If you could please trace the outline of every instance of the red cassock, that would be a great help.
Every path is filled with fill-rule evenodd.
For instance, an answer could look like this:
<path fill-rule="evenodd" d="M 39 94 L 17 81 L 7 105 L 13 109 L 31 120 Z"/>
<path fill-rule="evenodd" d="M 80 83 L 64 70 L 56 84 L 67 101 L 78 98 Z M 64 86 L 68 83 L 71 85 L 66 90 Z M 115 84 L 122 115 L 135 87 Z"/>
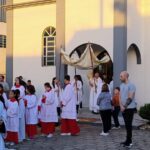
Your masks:
<path fill-rule="evenodd" d="M 71 135 L 77 135 L 80 131 L 80 129 L 75 119 L 62 119 L 61 122 L 62 126 L 61 124 L 61 133 L 71 133 Z"/>
<path fill-rule="evenodd" d="M 41 122 L 41 132 L 44 134 L 53 134 L 55 131 L 55 123 L 50 123 L 52 122 L 47 123 L 45 122 Z"/>

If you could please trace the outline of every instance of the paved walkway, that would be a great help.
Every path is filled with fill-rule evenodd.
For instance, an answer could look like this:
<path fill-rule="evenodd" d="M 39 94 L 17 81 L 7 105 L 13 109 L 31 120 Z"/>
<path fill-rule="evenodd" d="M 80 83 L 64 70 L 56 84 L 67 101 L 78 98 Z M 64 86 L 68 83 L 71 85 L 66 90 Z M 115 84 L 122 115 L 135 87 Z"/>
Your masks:
<path fill-rule="evenodd" d="M 102 123 L 100 117 L 100 115 L 98 114 L 93 114 L 87 109 L 89 108 L 83 108 L 83 109 L 79 111 L 79 113 L 78 117 L 80 120 L 80 122 L 87 123 L 85 122 L 89 123 L 92 123 L 97 124 Z M 133 122 L 133 126 L 136 128 L 146 123 L 148 121 L 143 119 L 136 113 L 135 113 Z M 122 116 L 120 112 L 119 119 L 120 125 L 124 126 L 124 121 Z M 112 125 L 113 123 L 113 118 L 112 120 Z"/>
<path fill-rule="evenodd" d="M 63 137 L 65 136 L 60 136 L 59 130 L 58 128 L 54 136 L 50 139 L 43 137 L 38 136 L 37 138 L 31 141 L 26 141 L 14 147 L 15 149 L 20 150 L 127 150 L 121 146 L 120 147 L 120 142 L 124 141 L 125 137 L 125 130 L 126 129 L 122 128 L 118 130 L 113 130 L 111 131 L 109 136 L 105 137 L 101 136 L 99 136 L 100 131 L 102 130 L 102 126 L 86 124 L 80 124 L 81 132 L 79 136 L 71 136 Z M 150 148 L 150 131 L 140 130 L 133 130 L 133 145 L 132 150 L 149 150 Z"/>

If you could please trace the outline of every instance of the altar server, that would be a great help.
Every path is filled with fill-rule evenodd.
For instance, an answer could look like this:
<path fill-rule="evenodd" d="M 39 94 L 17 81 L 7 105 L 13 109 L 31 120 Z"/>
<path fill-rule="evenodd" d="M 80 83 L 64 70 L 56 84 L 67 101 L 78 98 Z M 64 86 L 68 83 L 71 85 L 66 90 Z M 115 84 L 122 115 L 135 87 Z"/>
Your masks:
<path fill-rule="evenodd" d="M 9 93 L 9 99 L 7 109 L 7 134 L 6 141 L 10 143 L 7 143 L 11 145 L 18 144 L 18 140 L 19 124 L 19 106 L 17 101 L 15 97 L 16 95 L 14 94 L 16 94 L 14 90 L 11 90 Z"/>
<path fill-rule="evenodd" d="M 37 100 L 37 99 L 35 95 L 35 90 L 33 86 L 32 85 L 28 85 L 30 86 L 27 86 L 26 91 L 27 95 L 24 97 L 25 109 L 25 114 L 26 128 L 26 132 L 29 138 L 28 140 L 29 140 L 33 139 L 36 134 L 37 134 L 37 130 L 38 116 Z"/>
<path fill-rule="evenodd" d="M 53 135 L 55 131 L 55 123 L 57 123 L 58 122 L 57 107 L 55 100 L 55 94 L 50 85 L 50 83 L 46 83 L 44 84 L 45 90 L 45 91 L 40 100 L 38 108 L 40 110 L 41 122 L 41 130 L 42 134 L 46 135 L 49 138 L 51 138 Z"/>
<path fill-rule="evenodd" d="M 63 92 L 61 103 L 62 108 L 61 121 L 61 135 L 78 135 L 80 131 L 80 130 L 76 121 L 77 117 L 76 108 L 76 100 L 75 96 L 74 89 L 70 82 L 70 77 L 71 76 L 67 75 L 65 77 L 64 83 L 65 81 L 65 88 Z"/>

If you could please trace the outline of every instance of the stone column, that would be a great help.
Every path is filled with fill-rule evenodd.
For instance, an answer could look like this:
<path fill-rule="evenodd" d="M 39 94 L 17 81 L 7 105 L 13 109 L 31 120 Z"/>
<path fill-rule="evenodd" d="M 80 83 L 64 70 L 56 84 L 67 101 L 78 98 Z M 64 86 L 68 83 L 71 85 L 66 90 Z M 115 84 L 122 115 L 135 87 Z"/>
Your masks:
<path fill-rule="evenodd" d="M 59 78 L 63 84 L 65 74 L 67 74 L 67 66 L 62 64 L 62 61 L 60 57 L 60 52 L 61 46 L 65 51 L 65 0 L 57 0 L 56 3 L 56 74 L 57 78 Z"/>
<path fill-rule="evenodd" d="M 120 72 L 127 69 L 127 0 L 114 0 L 114 34 L 113 38 L 114 42 L 113 53 L 113 73 L 114 87 L 119 86 L 120 84 L 120 80 L 119 78 Z"/>

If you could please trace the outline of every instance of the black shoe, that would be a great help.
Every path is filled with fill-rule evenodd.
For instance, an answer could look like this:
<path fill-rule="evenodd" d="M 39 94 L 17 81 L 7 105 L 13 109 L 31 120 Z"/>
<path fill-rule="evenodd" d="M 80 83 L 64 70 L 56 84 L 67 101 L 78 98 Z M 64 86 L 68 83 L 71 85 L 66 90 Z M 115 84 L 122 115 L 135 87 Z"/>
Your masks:
<path fill-rule="evenodd" d="M 119 144 L 124 146 L 122 147 L 131 148 L 133 144 L 131 143 L 133 142 L 129 142 L 125 141 L 126 142 L 122 142 Z"/>
<path fill-rule="evenodd" d="M 124 146 L 124 147 L 129 148 L 131 148 L 133 144 L 131 143 L 126 143 Z"/>

